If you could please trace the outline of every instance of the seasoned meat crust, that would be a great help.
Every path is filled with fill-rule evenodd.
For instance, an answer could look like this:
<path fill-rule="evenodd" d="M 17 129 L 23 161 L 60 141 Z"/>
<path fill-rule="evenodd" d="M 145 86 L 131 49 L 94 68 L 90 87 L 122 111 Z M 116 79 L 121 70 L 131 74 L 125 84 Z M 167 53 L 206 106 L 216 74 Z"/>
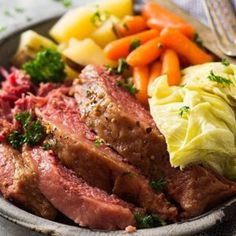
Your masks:
<path fill-rule="evenodd" d="M 31 152 L 32 159 L 34 160 L 39 178 L 39 187 L 41 191 L 54 206 L 68 217 L 73 220 L 81 226 L 88 227 L 92 229 L 104 229 L 109 230 L 124 229 L 130 225 L 135 226 L 135 220 L 132 212 L 133 208 L 132 206 L 124 202 L 113 195 L 109 195 L 97 188 L 91 187 L 85 183 L 82 179 L 75 176 L 73 172 L 62 166 L 50 151 L 44 151 L 40 148 L 34 148 Z"/>
<path fill-rule="evenodd" d="M 124 199 L 132 202 L 145 209 L 149 212 L 156 213 L 164 219 L 175 221 L 178 213 L 176 207 L 170 204 L 163 193 L 154 191 L 150 186 L 148 180 L 140 174 L 138 170 L 132 166 L 128 164 L 126 160 L 116 153 L 102 142 L 95 144 L 96 136 L 92 133 L 84 122 L 80 119 L 80 112 L 74 98 L 68 97 L 62 94 L 60 90 L 56 90 L 47 96 L 47 102 L 42 106 L 36 108 L 36 113 L 56 141 L 54 149 L 61 161 L 69 168 L 74 170 L 77 175 L 82 177 L 87 182 L 91 185 L 102 189 L 110 193 L 114 193 Z"/>
<path fill-rule="evenodd" d="M 6 144 L 2 143 L 0 145 L 0 190 L 5 198 L 11 200 L 17 204 L 37 215 L 49 219 L 54 219 L 56 215 L 56 210 L 41 193 L 38 187 L 38 182 L 37 175 L 34 168 L 31 158 L 28 157 L 24 151 L 23 155 Z"/>
<path fill-rule="evenodd" d="M 141 104 L 123 88 L 117 86 L 116 81 L 122 79 L 118 76 L 112 75 L 102 67 L 89 65 L 81 73 L 80 80 L 74 83 L 73 92 L 79 106 L 83 119 L 86 123 L 93 131 L 132 164 L 142 170 L 145 175 L 152 179 L 158 179 L 163 173 L 167 182 L 165 190 L 169 197 L 179 204 L 182 208 L 184 217 L 191 217 L 199 215 L 209 208 L 212 207 L 228 198 L 236 195 L 236 184 L 221 177 L 211 171 L 200 166 L 194 166 L 181 171 L 179 169 L 170 167 L 169 158 L 164 137 L 156 127 L 148 111 L 143 108 Z"/>

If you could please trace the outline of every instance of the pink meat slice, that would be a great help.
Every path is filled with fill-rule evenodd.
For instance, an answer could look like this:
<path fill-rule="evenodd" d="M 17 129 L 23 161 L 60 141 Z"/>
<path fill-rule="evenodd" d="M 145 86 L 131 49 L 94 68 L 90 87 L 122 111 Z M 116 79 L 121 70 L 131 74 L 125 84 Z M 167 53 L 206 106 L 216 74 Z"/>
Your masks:
<path fill-rule="evenodd" d="M 31 155 L 37 167 L 39 182 L 39 188 L 46 198 L 60 211 L 68 217 L 73 220 L 81 226 L 93 229 L 100 229 L 109 230 L 124 229 L 128 226 L 131 225 L 135 226 L 135 222 L 132 210 L 132 206 L 125 202 L 124 202 L 113 195 L 109 195 L 100 189 L 91 187 L 80 178 L 76 177 L 73 172 L 63 167 L 50 151 L 44 151 L 40 148 L 35 148 L 31 151 Z"/>

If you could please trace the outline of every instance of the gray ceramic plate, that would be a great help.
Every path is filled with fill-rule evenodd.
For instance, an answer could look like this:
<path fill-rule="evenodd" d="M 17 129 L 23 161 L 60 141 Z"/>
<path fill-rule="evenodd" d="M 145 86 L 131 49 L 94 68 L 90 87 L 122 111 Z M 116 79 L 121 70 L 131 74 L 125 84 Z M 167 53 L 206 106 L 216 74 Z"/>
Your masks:
<path fill-rule="evenodd" d="M 87 229 L 55 222 L 44 219 L 31 214 L 15 206 L 0 196 L 0 215 L 9 220 L 25 227 L 48 235 L 61 236 L 76 236 L 80 235 L 101 236 L 111 234 L 111 232 L 92 231 Z M 213 226 L 226 218 L 236 212 L 236 197 L 226 203 L 210 211 L 205 214 L 190 220 L 157 228 L 140 230 L 133 234 L 134 236 L 151 235 L 155 236 L 160 235 L 187 235 L 194 234 L 207 229 Z M 16 31 L 8 32 L 0 41 L 0 66 L 9 66 L 10 64 L 9 60 L 16 50 L 21 32 L 28 28 L 32 29 L 44 35 L 47 35 L 48 30 L 55 22 L 58 17 L 54 16 L 49 19 L 45 19 L 35 23 L 32 25 L 24 26 Z M 117 231 L 112 233 L 112 235 L 124 235 L 124 231 Z"/>

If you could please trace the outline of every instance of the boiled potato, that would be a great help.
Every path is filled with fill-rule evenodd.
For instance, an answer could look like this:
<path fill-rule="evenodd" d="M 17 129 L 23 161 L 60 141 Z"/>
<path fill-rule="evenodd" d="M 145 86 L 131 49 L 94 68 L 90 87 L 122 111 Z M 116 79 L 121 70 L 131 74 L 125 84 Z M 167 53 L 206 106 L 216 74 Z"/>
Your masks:
<path fill-rule="evenodd" d="M 100 26 L 95 20 L 101 23 L 105 21 L 109 16 L 113 15 L 120 18 L 124 17 L 126 15 L 130 15 L 133 13 L 132 6 L 132 0 L 106 0 L 99 3 L 95 5 L 89 5 L 84 7 L 80 7 L 69 11 L 54 25 L 50 31 L 50 35 L 58 42 L 64 42 L 69 40 L 72 38 L 76 38 L 80 40 L 88 37 Z"/>
<path fill-rule="evenodd" d="M 78 40 L 73 38 L 69 42 L 68 48 L 65 49 L 62 53 L 65 57 L 80 65 L 84 66 L 90 64 L 96 64 L 101 65 L 107 63 L 103 54 L 103 50 L 91 39 L 85 39 L 81 41 Z"/>
<path fill-rule="evenodd" d="M 116 23 L 120 20 L 117 17 L 111 16 L 109 19 L 104 22 L 102 26 L 101 26 L 93 33 L 92 33 L 90 37 L 100 46 L 103 48 L 104 47 L 109 43 L 114 40 L 117 39 L 117 35 L 115 33 L 113 29 L 114 23 Z"/>
<path fill-rule="evenodd" d="M 99 8 L 106 12 L 107 12 L 111 15 L 113 15 L 121 19 L 122 18 L 127 15 L 133 15 L 133 1 L 131 0 L 107 0 L 99 3 Z"/>
<path fill-rule="evenodd" d="M 33 58 L 36 54 L 39 51 L 43 48 L 52 48 L 56 49 L 56 44 L 55 44 L 49 39 L 31 30 L 28 30 L 21 34 L 20 38 L 20 42 L 16 53 L 14 57 L 13 58 L 13 64 L 20 67 L 23 64 L 27 61 Z"/>
<path fill-rule="evenodd" d="M 50 31 L 49 33 L 56 41 L 61 42 L 65 42 L 69 40 L 72 38 L 83 39 L 89 36 L 92 32 L 96 30 L 96 26 L 92 23 L 91 18 L 95 11 L 93 7 L 81 7 L 79 8 L 70 10 L 56 23 Z"/>

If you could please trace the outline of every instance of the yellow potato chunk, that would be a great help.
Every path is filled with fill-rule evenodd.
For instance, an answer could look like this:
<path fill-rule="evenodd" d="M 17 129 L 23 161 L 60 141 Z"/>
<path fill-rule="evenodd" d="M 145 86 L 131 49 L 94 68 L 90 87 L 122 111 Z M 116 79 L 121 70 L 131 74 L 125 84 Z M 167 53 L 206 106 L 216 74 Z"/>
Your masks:
<path fill-rule="evenodd" d="M 84 7 L 80 7 L 69 11 L 54 25 L 50 31 L 50 35 L 58 42 L 64 42 L 69 41 L 72 37 L 80 40 L 89 37 L 108 17 L 113 15 L 119 18 L 121 18 L 127 15 L 132 15 L 133 11 L 132 0 L 106 0 L 99 3 L 95 5 L 89 5 Z"/>
<path fill-rule="evenodd" d="M 27 61 L 33 58 L 34 58 L 35 54 L 43 48 L 52 48 L 56 49 L 56 45 L 49 39 L 31 30 L 29 30 L 24 32 L 23 32 L 20 37 L 20 42 L 17 50 L 12 60 L 13 64 L 19 67 L 20 67 Z"/>
<path fill-rule="evenodd" d="M 112 41 L 117 39 L 117 35 L 115 33 L 113 29 L 114 25 L 114 23 L 116 23 L 120 20 L 116 17 L 112 16 L 107 20 L 105 21 L 103 25 L 98 28 L 94 33 L 92 33 L 90 37 L 100 46 L 103 48 L 109 43 Z"/>
<path fill-rule="evenodd" d="M 78 40 L 73 38 L 69 42 L 68 48 L 64 49 L 62 53 L 65 57 L 82 66 L 85 66 L 89 64 L 94 64 L 101 65 L 106 64 L 106 61 L 104 56 L 103 51 L 92 39 L 85 39 L 81 41 Z"/>
<path fill-rule="evenodd" d="M 102 10 L 107 12 L 111 15 L 113 15 L 121 19 L 122 18 L 127 15 L 133 15 L 133 1 L 131 0 L 108 0 L 100 2 L 99 6 Z"/>

